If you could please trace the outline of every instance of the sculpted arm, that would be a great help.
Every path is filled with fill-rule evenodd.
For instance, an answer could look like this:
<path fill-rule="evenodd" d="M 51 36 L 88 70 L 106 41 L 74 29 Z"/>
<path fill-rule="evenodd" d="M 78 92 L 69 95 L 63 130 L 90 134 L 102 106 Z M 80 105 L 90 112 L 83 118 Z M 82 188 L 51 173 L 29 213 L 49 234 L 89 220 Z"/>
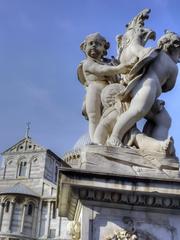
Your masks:
<path fill-rule="evenodd" d="M 115 75 L 119 73 L 126 73 L 130 70 L 129 67 L 124 65 L 125 64 L 120 64 L 116 66 L 102 65 L 95 62 L 86 62 L 83 67 L 83 69 L 86 73 L 87 72 L 94 74 L 98 76 L 110 76 Z"/>

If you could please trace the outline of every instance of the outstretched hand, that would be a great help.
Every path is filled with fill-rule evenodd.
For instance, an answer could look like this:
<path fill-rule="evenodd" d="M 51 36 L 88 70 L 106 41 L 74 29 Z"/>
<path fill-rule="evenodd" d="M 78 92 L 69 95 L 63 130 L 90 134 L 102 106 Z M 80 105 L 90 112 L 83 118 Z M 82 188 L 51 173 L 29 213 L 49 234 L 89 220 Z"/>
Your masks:
<path fill-rule="evenodd" d="M 122 68 L 122 71 L 120 71 L 124 74 L 126 74 L 130 72 L 133 67 L 138 61 L 138 57 L 133 57 L 129 63 L 128 64 L 126 63 L 127 64 L 122 63 L 120 64 Z"/>

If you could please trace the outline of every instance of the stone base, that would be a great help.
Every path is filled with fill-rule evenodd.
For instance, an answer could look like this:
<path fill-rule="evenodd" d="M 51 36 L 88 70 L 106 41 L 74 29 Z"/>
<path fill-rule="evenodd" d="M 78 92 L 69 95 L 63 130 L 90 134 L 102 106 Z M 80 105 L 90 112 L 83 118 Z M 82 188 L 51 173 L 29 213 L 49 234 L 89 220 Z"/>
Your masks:
<path fill-rule="evenodd" d="M 179 179 L 179 162 L 177 157 L 168 157 L 162 154 L 155 152 L 144 152 L 137 149 L 128 148 L 124 147 L 113 147 L 93 145 L 87 145 L 77 152 L 71 152 L 65 155 L 64 159 L 68 164 L 74 168 L 106 173 L 113 173 L 126 175 L 131 176 L 139 176 L 163 178 L 175 178 Z"/>
<path fill-rule="evenodd" d="M 133 150 L 108 147 L 88 146 L 81 150 L 78 158 L 77 165 L 82 169 L 63 168 L 60 170 L 57 199 L 60 216 L 68 217 L 68 219 L 74 221 L 71 235 L 72 239 L 91 240 L 151 240 L 180 240 L 180 231 L 179 227 L 180 219 L 180 182 L 178 166 L 178 162 L 176 158 L 172 159 L 165 158 L 158 156 L 150 159 Z M 76 235 L 78 226 L 82 226 L 79 230 L 82 234 Z"/>

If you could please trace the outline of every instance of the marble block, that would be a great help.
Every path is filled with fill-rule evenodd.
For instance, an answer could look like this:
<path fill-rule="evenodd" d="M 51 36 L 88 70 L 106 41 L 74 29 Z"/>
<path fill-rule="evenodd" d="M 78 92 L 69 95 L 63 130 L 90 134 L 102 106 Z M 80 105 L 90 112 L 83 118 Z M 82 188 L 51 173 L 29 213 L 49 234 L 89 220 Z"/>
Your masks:
<path fill-rule="evenodd" d="M 177 157 L 168 157 L 162 154 L 155 152 L 144 152 L 140 150 L 124 147 L 115 147 L 105 146 L 91 145 L 87 145 L 78 150 L 73 151 L 66 154 L 64 158 L 65 162 L 69 164 L 71 167 L 76 168 L 93 171 L 107 173 L 113 173 L 134 176 L 139 176 L 163 178 L 179 178 L 179 162 Z"/>
<path fill-rule="evenodd" d="M 60 216 L 66 217 L 72 222 L 72 226 L 76 226 L 74 231 L 72 230 L 72 239 L 81 240 L 141 240 L 180 240 L 180 232 L 179 228 L 180 216 L 180 189 L 179 164 L 177 158 L 168 158 L 161 155 L 145 154 L 134 149 L 109 147 L 92 145 L 84 146 L 77 154 L 71 153 L 65 158 L 66 163 L 72 164 L 73 168 L 61 168 L 60 170 L 58 187 L 57 204 Z M 71 154 L 75 156 L 70 159 Z"/>

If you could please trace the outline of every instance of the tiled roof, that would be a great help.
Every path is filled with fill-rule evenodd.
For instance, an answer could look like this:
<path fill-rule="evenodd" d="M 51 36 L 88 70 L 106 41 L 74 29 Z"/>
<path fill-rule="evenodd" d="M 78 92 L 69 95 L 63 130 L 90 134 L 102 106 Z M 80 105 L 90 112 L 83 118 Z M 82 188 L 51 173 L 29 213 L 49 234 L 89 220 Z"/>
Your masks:
<path fill-rule="evenodd" d="M 0 195 L 5 194 L 18 194 L 32 196 L 39 197 L 39 195 L 37 194 L 28 187 L 20 183 L 16 183 L 16 184 L 1 191 L 0 190 Z"/>

